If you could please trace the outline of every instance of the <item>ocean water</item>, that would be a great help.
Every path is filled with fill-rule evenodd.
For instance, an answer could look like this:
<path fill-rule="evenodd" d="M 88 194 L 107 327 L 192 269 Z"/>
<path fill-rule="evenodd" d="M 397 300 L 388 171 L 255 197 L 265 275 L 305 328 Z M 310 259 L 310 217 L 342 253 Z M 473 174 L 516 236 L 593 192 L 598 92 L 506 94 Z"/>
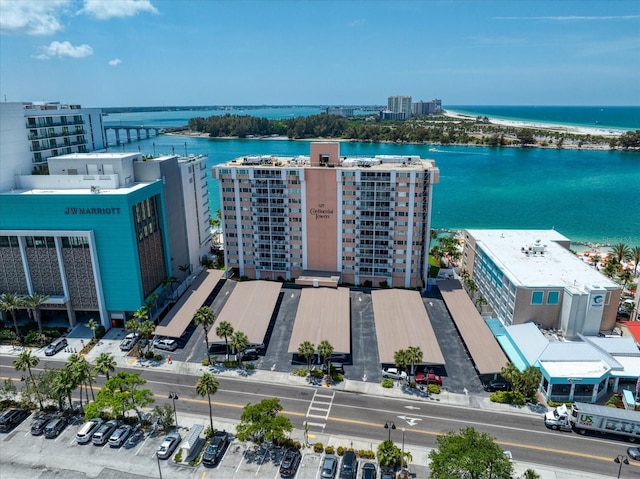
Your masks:
<path fill-rule="evenodd" d="M 637 199 L 640 183 L 640 152 L 499 148 L 460 146 L 406 145 L 353 143 L 341 143 L 341 154 L 349 156 L 373 156 L 377 154 L 417 155 L 435 160 L 440 170 L 440 181 L 434 188 L 432 226 L 445 229 L 482 228 L 541 229 L 554 228 L 575 242 L 640 245 L 640 203 Z M 137 151 L 147 154 L 203 154 L 208 156 L 208 167 L 242 156 L 268 154 L 286 157 L 309 153 L 308 141 L 238 139 L 226 140 L 161 135 L 157 137 L 111 147 L 111 151 Z M 217 181 L 210 179 L 208 186 L 212 215 L 220 208 Z M 137 116 L 135 121 L 153 124 L 164 117 L 148 117 L 146 113 Z"/>

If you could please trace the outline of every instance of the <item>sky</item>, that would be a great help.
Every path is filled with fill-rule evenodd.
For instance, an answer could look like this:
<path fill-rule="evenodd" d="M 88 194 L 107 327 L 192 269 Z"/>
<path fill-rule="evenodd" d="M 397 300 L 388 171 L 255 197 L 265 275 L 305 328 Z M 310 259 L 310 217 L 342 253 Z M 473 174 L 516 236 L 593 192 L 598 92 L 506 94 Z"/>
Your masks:
<path fill-rule="evenodd" d="M 444 105 L 563 105 L 640 106 L 640 1 L 581 0 L 577 1 L 456 1 L 368 1 L 326 0 L 322 1 L 110 0 L 0 0 L 0 101 L 57 101 L 91 107 L 237 105 L 384 105 L 391 94 L 412 96 L 413 101 L 441 99 Z"/>

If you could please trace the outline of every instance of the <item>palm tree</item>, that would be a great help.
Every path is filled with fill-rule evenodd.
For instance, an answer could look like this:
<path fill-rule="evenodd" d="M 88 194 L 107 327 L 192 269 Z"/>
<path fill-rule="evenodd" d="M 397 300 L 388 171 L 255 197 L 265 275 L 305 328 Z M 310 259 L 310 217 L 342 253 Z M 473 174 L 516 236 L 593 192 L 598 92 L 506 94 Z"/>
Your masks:
<path fill-rule="evenodd" d="M 411 376 L 415 376 L 415 366 L 423 361 L 423 353 L 420 347 L 416 346 L 410 346 L 406 351 L 408 361 L 411 366 Z"/>
<path fill-rule="evenodd" d="M 326 340 L 322 340 L 319 344 L 317 348 L 318 353 L 319 353 L 322 358 L 323 362 L 324 363 L 327 357 L 328 357 L 333 353 L 334 349 L 334 347 Z"/>
<path fill-rule="evenodd" d="M 633 277 L 637 277 L 637 272 L 640 262 L 640 246 L 636 246 L 631 249 L 631 259 L 634 263 Z"/>
<path fill-rule="evenodd" d="M 625 260 L 631 259 L 632 251 L 629 246 L 623 243 L 619 243 L 611 247 L 611 254 L 614 260 L 618 263 L 620 263 Z"/>
<path fill-rule="evenodd" d="M 85 395 L 87 403 L 89 402 L 88 393 L 91 389 L 92 398 L 95 399 L 94 393 L 92 387 L 93 381 L 95 380 L 96 376 L 93 366 L 81 356 L 77 354 L 73 354 L 69 359 L 70 366 L 75 373 L 80 387 L 85 389 Z"/>
<path fill-rule="evenodd" d="M 215 321 L 215 316 L 213 310 L 208 306 L 203 306 L 197 310 L 193 318 L 194 323 L 198 326 L 202 326 L 204 332 L 204 336 L 209 364 L 211 364 L 211 358 L 209 348 L 208 333 L 209 329 Z"/>
<path fill-rule="evenodd" d="M 196 392 L 199 396 L 207 396 L 208 400 L 209 408 L 210 423 L 211 431 L 214 431 L 212 416 L 211 395 L 215 394 L 219 387 L 219 383 L 215 377 L 210 373 L 205 373 L 197 380 L 195 388 Z"/>
<path fill-rule="evenodd" d="M 152 336 L 157 326 L 150 320 L 146 320 L 140 323 L 138 328 L 138 332 L 141 338 L 147 340 Z M 141 346 L 142 342 L 140 340 L 137 344 L 138 348 L 139 355 L 141 351 Z"/>
<path fill-rule="evenodd" d="M 33 318 L 36 322 L 38 326 L 40 336 L 42 337 L 43 330 L 40 312 L 41 307 L 49 301 L 49 296 L 36 293 L 32 293 L 32 294 L 22 299 L 22 303 L 29 311 L 33 313 Z"/>
<path fill-rule="evenodd" d="M 407 365 L 411 364 L 410 363 L 410 360 L 409 355 L 407 350 L 402 349 L 397 351 L 394 354 L 394 364 L 400 369 L 405 369 Z"/>
<path fill-rule="evenodd" d="M 227 321 L 223 321 L 218 324 L 216 331 L 217 336 L 225 339 L 226 349 L 226 354 L 227 360 L 229 355 L 229 349 L 228 338 L 233 334 L 234 330 L 233 326 Z"/>
<path fill-rule="evenodd" d="M 308 368 L 309 371 L 311 368 L 311 360 L 315 352 L 315 348 L 313 344 L 309 341 L 305 341 L 299 345 L 298 350 L 298 354 L 306 359 Z"/>
<path fill-rule="evenodd" d="M 230 345 L 235 352 L 237 356 L 243 350 L 249 346 L 249 341 L 247 336 L 244 332 L 240 331 L 235 331 L 231 337 Z M 240 356 L 240 360 L 242 359 Z"/>
<path fill-rule="evenodd" d="M 0 296 L 0 310 L 7 313 L 12 317 L 14 325 L 17 339 L 20 337 L 20 332 L 18 327 L 16 313 L 14 312 L 22 307 L 22 301 L 20 297 L 13 293 L 5 293 Z"/>
<path fill-rule="evenodd" d="M 595 254 L 589 257 L 589 261 L 593 264 L 596 269 L 598 269 L 598 266 L 601 261 L 602 261 L 602 257 L 599 255 Z"/>
<path fill-rule="evenodd" d="M 96 331 L 99 326 L 99 324 L 95 319 L 91 318 L 87 322 L 86 326 L 92 331 L 94 341 L 96 338 Z"/>
<path fill-rule="evenodd" d="M 535 470 L 531 469 L 527 469 L 524 473 L 522 477 L 524 479 L 540 479 L 540 476 Z"/>
<path fill-rule="evenodd" d="M 73 391 L 77 386 L 74 375 L 68 368 L 63 368 L 58 370 L 52 385 L 52 390 L 58 398 L 60 407 L 62 410 L 63 404 L 62 398 L 67 398 L 69 402 L 69 407 L 72 408 L 72 399 L 71 395 Z"/>
<path fill-rule="evenodd" d="M 38 390 L 35 380 L 33 376 L 32 369 L 38 365 L 40 361 L 38 357 L 32 355 L 31 350 L 28 349 L 21 352 L 16 360 L 13 361 L 13 365 L 17 371 L 28 371 L 29 376 L 32 383 L 34 387 L 39 401 L 40 409 L 43 409 L 42 401 L 40 396 Z"/>
<path fill-rule="evenodd" d="M 110 378 L 109 373 L 115 371 L 117 364 L 113 356 L 106 352 L 100 354 L 96 359 L 94 368 L 96 372 L 100 373 L 105 375 L 107 380 Z"/>
<path fill-rule="evenodd" d="M 72 354 L 68 359 L 64 367 L 68 371 L 74 382 L 74 389 L 79 386 L 80 392 L 80 408 L 83 409 L 83 402 L 82 397 L 84 385 L 85 383 L 83 375 L 83 369 L 80 364 L 84 359 L 78 354 Z"/>

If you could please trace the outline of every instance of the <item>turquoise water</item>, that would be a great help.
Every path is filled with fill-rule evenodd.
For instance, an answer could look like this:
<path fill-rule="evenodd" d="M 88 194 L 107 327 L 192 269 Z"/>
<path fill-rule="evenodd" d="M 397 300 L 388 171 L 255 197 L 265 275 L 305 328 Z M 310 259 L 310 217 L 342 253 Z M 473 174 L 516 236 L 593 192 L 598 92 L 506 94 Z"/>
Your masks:
<path fill-rule="evenodd" d="M 622 242 L 632 245 L 640 245 L 640 203 L 637 198 L 640 185 L 640 153 L 613 151 L 499 148 L 447 146 L 342 143 L 341 154 L 352 156 L 372 156 L 378 154 L 412 154 L 434 159 L 440 170 L 440 182 L 434 188 L 432 225 L 436 228 L 451 229 L 476 228 L 546 229 L 554 228 L 574 241 L 610 244 Z M 271 154 L 285 156 L 309 154 L 309 142 L 282 140 L 231 140 L 191 138 L 163 135 L 158 137 L 113 147 L 110 151 L 139 151 L 146 154 L 204 154 L 208 156 L 208 167 L 245 155 Z M 213 214 L 220 208 L 217 182 L 211 178 L 209 182 L 210 207 Z"/>

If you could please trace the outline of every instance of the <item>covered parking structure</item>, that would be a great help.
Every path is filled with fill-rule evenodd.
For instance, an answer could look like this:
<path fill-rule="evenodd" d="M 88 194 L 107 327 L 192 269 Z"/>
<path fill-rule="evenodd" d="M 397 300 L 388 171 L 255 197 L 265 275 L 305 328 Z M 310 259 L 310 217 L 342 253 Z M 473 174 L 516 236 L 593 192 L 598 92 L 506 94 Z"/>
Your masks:
<path fill-rule="evenodd" d="M 196 312 L 205 302 L 224 274 L 224 271 L 218 270 L 212 270 L 204 269 L 196 278 L 188 289 L 160 323 L 156 328 L 154 334 L 158 336 L 164 336 L 174 338 L 179 338 L 185 332 L 192 320 Z"/>
<path fill-rule="evenodd" d="M 478 372 L 482 376 L 499 374 L 502 368 L 508 364 L 508 359 L 489 328 L 458 280 L 443 280 L 436 283 L 452 318 Z"/>
<path fill-rule="evenodd" d="M 326 340 L 332 345 L 336 353 L 351 354 L 350 301 L 350 293 L 349 288 L 314 288 L 302 289 L 293 329 L 288 350 L 289 354 L 297 354 L 299 345 L 305 341 L 310 341 L 316 348 L 321 341 Z"/>
<path fill-rule="evenodd" d="M 235 331 L 241 331 L 247 335 L 250 345 L 262 345 L 264 341 L 281 289 L 281 283 L 276 282 L 256 280 L 257 281 L 243 281 L 236 284 L 231 294 L 208 334 L 209 343 L 224 343 L 224 339 L 217 336 L 215 331 L 218 325 L 223 321 L 230 323 Z"/>
<path fill-rule="evenodd" d="M 379 356 L 382 364 L 394 364 L 394 358 L 395 352 L 412 346 L 420 348 L 423 354 L 423 361 L 419 364 L 436 365 L 444 365 L 445 361 L 423 302 L 419 292 L 399 289 L 392 289 L 388 290 L 379 290 L 371 292 Z"/>

